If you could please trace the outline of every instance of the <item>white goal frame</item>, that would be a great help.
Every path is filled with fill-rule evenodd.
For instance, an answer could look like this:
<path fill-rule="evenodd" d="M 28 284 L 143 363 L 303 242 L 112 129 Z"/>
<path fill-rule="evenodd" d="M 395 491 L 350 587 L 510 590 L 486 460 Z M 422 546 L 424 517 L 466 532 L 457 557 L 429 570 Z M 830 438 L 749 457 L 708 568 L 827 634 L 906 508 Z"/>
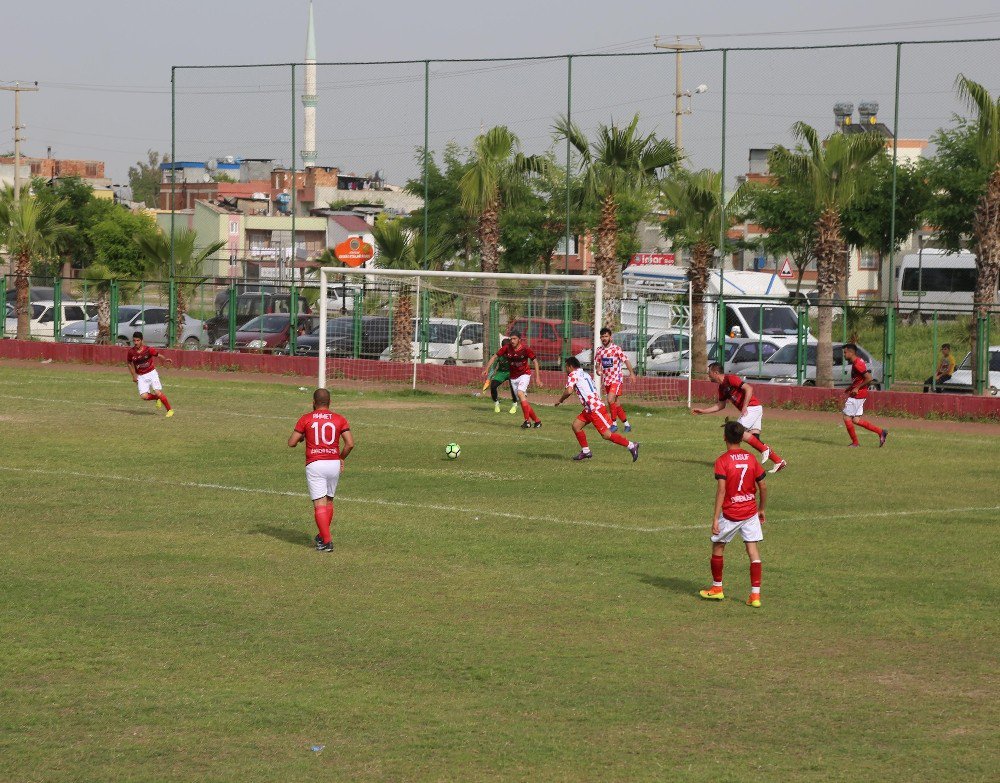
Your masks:
<path fill-rule="evenodd" d="M 320 279 L 319 308 L 320 323 L 318 351 L 318 388 L 325 388 L 327 376 L 327 329 L 327 301 L 329 286 L 329 274 L 344 275 L 360 278 L 416 278 L 416 304 L 415 319 L 420 320 L 420 284 L 423 279 L 446 278 L 492 280 L 518 280 L 572 284 L 593 285 L 595 306 L 595 315 L 592 352 L 596 352 L 599 343 L 603 319 L 603 301 L 604 281 L 600 275 L 575 275 L 495 273 L 424 270 L 412 270 L 381 268 L 320 267 Z M 416 389 L 418 359 L 415 355 L 413 363 L 412 389 Z"/>

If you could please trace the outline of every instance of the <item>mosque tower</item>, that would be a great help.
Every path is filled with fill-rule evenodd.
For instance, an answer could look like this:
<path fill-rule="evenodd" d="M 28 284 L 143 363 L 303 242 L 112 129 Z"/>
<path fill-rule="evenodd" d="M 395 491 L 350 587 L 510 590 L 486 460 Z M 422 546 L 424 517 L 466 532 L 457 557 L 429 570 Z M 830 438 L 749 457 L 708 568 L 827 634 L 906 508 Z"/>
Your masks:
<path fill-rule="evenodd" d="M 304 92 L 302 96 L 304 125 L 303 134 L 303 150 L 300 152 L 304 169 L 316 165 L 317 156 L 316 141 L 317 71 L 313 8 L 310 1 L 309 10 L 305 62 Z"/>

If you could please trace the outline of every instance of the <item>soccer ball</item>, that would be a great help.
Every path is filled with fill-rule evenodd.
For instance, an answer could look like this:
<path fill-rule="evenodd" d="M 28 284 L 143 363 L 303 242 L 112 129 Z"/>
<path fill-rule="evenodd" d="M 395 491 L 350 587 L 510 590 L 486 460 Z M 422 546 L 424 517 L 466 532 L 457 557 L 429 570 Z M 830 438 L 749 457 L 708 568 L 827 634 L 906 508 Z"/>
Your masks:
<path fill-rule="evenodd" d="M 457 459 L 460 454 L 460 448 L 459 444 L 453 442 L 446 445 L 445 449 L 445 453 L 448 459 Z"/>

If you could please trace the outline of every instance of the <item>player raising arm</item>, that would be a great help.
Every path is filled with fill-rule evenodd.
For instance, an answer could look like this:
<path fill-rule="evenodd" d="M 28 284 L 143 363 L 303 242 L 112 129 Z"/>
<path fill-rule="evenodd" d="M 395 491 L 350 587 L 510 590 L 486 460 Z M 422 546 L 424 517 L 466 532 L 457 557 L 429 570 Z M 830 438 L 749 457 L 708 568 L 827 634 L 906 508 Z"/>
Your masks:
<path fill-rule="evenodd" d="M 334 512 L 333 500 L 342 470 L 344 461 L 355 446 L 349 424 L 344 417 L 330 410 L 330 392 L 320 387 L 313 392 L 313 411 L 300 417 L 288 441 L 288 447 L 295 448 L 301 440 L 306 442 L 306 476 L 310 499 L 313 503 L 315 521 L 319 532 L 315 539 L 317 551 L 332 552 L 333 548 L 330 530 Z"/>
<path fill-rule="evenodd" d="M 863 359 L 858 356 L 856 344 L 848 343 L 843 346 L 843 356 L 851 365 L 852 384 L 847 391 L 847 398 L 843 412 L 844 424 L 851 438 L 851 447 L 859 447 L 855 424 L 879 435 L 879 448 L 884 445 L 888 435 L 888 431 L 869 422 L 862 418 L 865 401 L 868 395 L 868 388 L 873 379 L 872 375 Z"/>
<path fill-rule="evenodd" d="M 600 377 L 612 420 L 611 432 L 617 432 L 616 418 L 622 422 L 626 433 L 632 430 L 624 410 L 618 402 L 623 390 L 623 381 L 622 364 L 626 365 L 633 380 L 637 377 L 635 369 L 625 353 L 620 347 L 612 342 L 612 331 L 605 327 L 600 330 L 601 345 L 595 353 L 594 367 L 596 374 Z"/>
<path fill-rule="evenodd" d="M 522 340 L 519 332 L 513 330 L 509 336 L 509 344 L 502 347 L 490 360 L 483 372 L 483 377 L 487 376 L 495 362 L 502 358 L 506 358 L 510 365 L 510 384 L 520 402 L 524 418 L 521 428 L 525 429 L 541 427 L 541 422 L 527 399 L 527 392 L 531 378 L 529 367 L 529 361 L 533 363 L 537 386 L 542 387 L 539 365 L 535 353 Z"/>
<path fill-rule="evenodd" d="M 762 530 L 767 494 L 764 471 L 753 455 L 739 447 L 745 431 L 739 422 L 727 422 L 723 431 L 727 451 L 715 461 L 714 470 L 717 487 L 711 530 L 712 553 L 711 558 L 712 586 L 698 593 L 703 599 L 724 600 L 723 583 L 724 547 L 739 533 L 743 539 L 750 562 L 751 593 L 746 604 L 756 608 L 761 606 L 760 592 L 762 568 L 758 544 L 763 539 Z M 759 507 L 757 501 L 758 491 L 760 498 Z"/>
<path fill-rule="evenodd" d="M 163 393 L 160 379 L 155 367 L 155 359 L 158 358 L 168 364 L 172 364 L 172 360 L 155 349 L 144 344 L 142 332 L 136 330 L 133 334 L 133 346 L 128 349 L 126 360 L 133 382 L 137 384 L 139 395 L 144 400 L 155 400 L 158 408 L 162 405 L 166 410 L 166 418 L 172 417 L 174 412 L 167 398 Z"/>
<path fill-rule="evenodd" d="M 721 411 L 725 408 L 727 401 L 731 401 L 740 413 L 739 423 L 744 427 L 743 440 L 761 453 L 761 463 L 771 459 L 774 463 L 771 473 L 776 473 L 786 467 L 787 463 L 772 449 L 759 439 L 762 423 L 763 407 L 753 394 L 753 386 L 746 383 L 735 374 L 725 374 L 722 365 L 718 363 L 711 363 L 708 369 L 709 380 L 719 385 L 718 402 L 710 408 L 692 408 L 691 412 L 695 415 L 709 414 Z"/>
<path fill-rule="evenodd" d="M 554 406 L 558 406 L 576 392 L 583 409 L 572 424 L 572 429 L 581 447 L 581 451 L 573 459 L 578 461 L 593 458 L 583 429 L 589 423 L 593 424 L 603 438 L 628 449 L 634 463 L 638 458 L 639 443 L 632 442 L 610 430 L 612 419 L 607 408 L 601 400 L 595 381 L 581 367 L 579 360 L 572 356 L 566 359 L 565 367 L 568 374 L 566 388 Z"/>

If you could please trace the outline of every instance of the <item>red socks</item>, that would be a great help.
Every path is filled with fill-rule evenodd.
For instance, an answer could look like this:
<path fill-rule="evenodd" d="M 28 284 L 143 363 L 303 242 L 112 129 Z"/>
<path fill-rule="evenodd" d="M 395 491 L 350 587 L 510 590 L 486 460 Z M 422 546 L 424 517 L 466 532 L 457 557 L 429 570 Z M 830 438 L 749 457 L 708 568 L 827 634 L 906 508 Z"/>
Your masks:
<path fill-rule="evenodd" d="M 585 434 L 582 430 L 575 432 L 576 437 L 582 449 L 586 449 L 588 446 L 588 441 Z"/>
<path fill-rule="evenodd" d="M 851 438 L 852 444 L 858 445 L 858 441 L 855 427 L 853 422 L 849 419 L 845 419 L 845 426 Z"/>
<path fill-rule="evenodd" d="M 751 587 L 757 589 L 756 592 L 758 592 L 761 585 L 762 565 L 761 561 L 751 561 L 750 566 L 750 573 Z M 721 572 L 721 565 L 720 567 L 720 574 Z"/>
<path fill-rule="evenodd" d="M 333 513 L 333 507 L 330 505 L 323 505 L 318 507 L 314 507 L 314 514 L 316 523 L 322 543 L 331 543 L 331 534 L 330 530 Z"/>
<path fill-rule="evenodd" d="M 876 426 L 865 420 L 861 419 L 857 421 L 857 425 L 875 433 L 881 435 L 882 431 L 880 427 Z"/>
<path fill-rule="evenodd" d="M 161 392 L 157 392 L 157 395 L 163 404 L 165 409 L 170 412 L 171 406 L 165 395 Z"/>
<path fill-rule="evenodd" d="M 721 585 L 722 583 L 724 559 L 722 555 L 718 556 L 713 555 L 711 558 L 711 569 L 713 581 L 716 585 Z"/>
<path fill-rule="evenodd" d="M 627 421 L 627 416 L 623 408 L 619 403 L 615 403 L 611 411 L 612 416 L 623 422 Z"/>
<path fill-rule="evenodd" d="M 762 453 L 770 448 L 755 435 L 749 433 L 746 441 L 750 446 Z M 781 463 L 781 457 L 771 448 L 770 459 L 776 464 Z"/>
<path fill-rule="evenodd" d="M 609 433 L 610 437 L 609 438 L 610 441 L 618 445 L 625 447 L 629 447 L 629 440 L 620 435 L 616 433 Z"/>
<path fill-rule="evenodd" d="M 530 404 L 526 401 L 522 401 L 521 406 L 525 421 L 530 420 L 537 422 L 539 419 L 533 410 Z"/>

